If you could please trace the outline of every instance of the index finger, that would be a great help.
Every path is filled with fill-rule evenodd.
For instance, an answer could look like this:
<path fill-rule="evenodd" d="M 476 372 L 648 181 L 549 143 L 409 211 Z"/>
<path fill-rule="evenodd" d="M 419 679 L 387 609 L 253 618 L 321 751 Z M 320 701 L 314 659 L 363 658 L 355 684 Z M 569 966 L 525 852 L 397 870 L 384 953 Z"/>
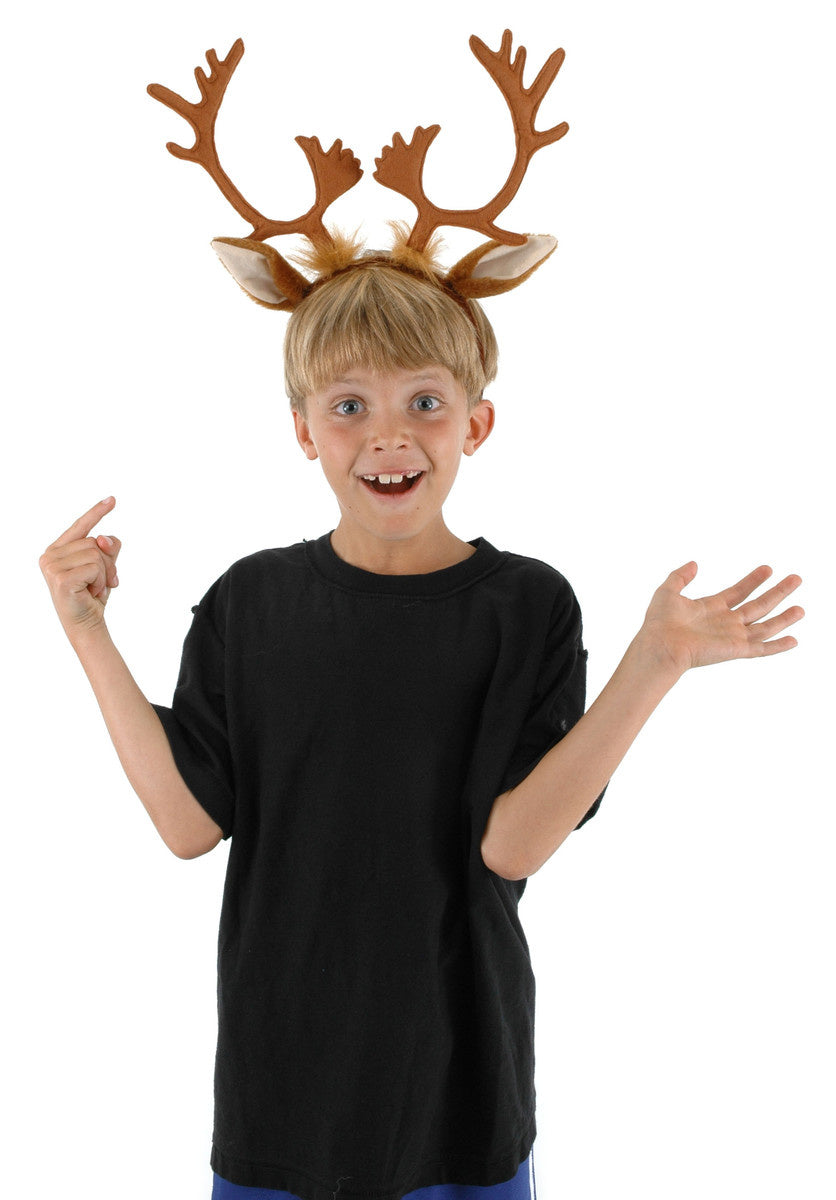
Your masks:
<path fill-rule="evenodd" d="M 87 537 L 92 529 L 112 507 L 115 502 L 115 498 L 111 496 L 97 504 L 80 517 L 51 544 L 54 546 L 58 546 Z"/>

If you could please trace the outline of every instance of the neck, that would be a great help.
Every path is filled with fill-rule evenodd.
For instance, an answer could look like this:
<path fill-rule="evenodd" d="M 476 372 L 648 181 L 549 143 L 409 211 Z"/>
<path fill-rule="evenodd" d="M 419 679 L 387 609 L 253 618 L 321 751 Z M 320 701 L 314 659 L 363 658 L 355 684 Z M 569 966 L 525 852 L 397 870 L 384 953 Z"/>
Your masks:
<path fill-rule="evenodd" d="M 345 529 L 342 521 L 330 536 L 331 547 L 339 558 L 353 566 L 376 574 L 393 575 L 425 574 L 452 566 L 470 557 L 476 548 L 454 536 L 445 526 L 443 536 L 417 537 L 408 539 L 374 540 L 360 538 L 356 532 Z"/>

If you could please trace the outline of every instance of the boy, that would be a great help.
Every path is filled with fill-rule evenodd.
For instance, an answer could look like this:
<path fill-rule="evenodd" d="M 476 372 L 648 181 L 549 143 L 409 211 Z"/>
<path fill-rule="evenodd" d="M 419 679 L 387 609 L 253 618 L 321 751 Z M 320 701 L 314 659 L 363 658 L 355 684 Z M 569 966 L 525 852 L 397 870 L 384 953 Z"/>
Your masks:
<path fill-rule="evenodd" d="M 195 607 L 172 709 L 147 704 L 110 639 L 103 619 L 121 543 L 87 536 L 114 501 L 98 504 L 54 543 L 40 561 L 63 625 L 88 674 L 122 763 L 166 844 L 181 858 L 195 857 L 232 835 L 219 939 L 219 1026 L 213 1166 L 220 1181 L 321 1200 L 336 1193 L 395 1197 L 440 1183 L 487 1187 L 527 1181 L 526 1163 L 534 1137 L 533 976 L 516 907 L 527 880 L 573 830 L 594 815 L 609 777 L 658 701 L 690 666 L 789 650 L 795 638 L 765 641 L 804 615 L 799 607 L 759 623 L 801 580 L 792 575 L 757 599 L 742 603 L 770 572 L 764 566 L 719 596 L 687 601 L 680 592 L 696 575 L 693 562 L 672 574 L 653 597 L 645 622 L 598 700 L 583 718 L 585 659 L 578 605 L 566 580 L 544 562 L 498 551 L 481 537 L 465 543 L 446 528 L 441 511 L 463 454 L 473 454 L 491 432 L 494 410 L 480 392 L 495 370 L 495 346 L 482 314 L 479 319 L 488 353 L 482 370 L 473 331 L 448 298 L 380 263 L 319 288 L 313 321 L 301 306 L 287 330 L 286 367 L 297 438 L 307 457 L 319 459 L 342 512 L 337 529 L 315 541 L 256 553 L 233 564 Z M 404 475 L 386 490 L 366 476 Z"/>
<path fill-rule="evenodd" d="M 527 880 L 597 810 L 610 777 L 655 706 L 689 667 L 789 650 L 795 638 L 769 640 L 804 615 L 798 606 L 763 621 L 802 581 L 792 575 L 753 601 L 747 598 L 772 572 L 763 566 L 717 596 L 691 601 L 680 594 L 696 575 L 696 563 L 675 570 L 654 594 L 645 621 L 601 695 L 584 716 L 586 654 L 577 600 L 564 576 L 542 561 L 497 550 L 483 536 L 465 543 L 445 526 L 442 509 L 461 461 L 489 437 L 495 414 L 483 391 L 496 374 L 496 340 L 478 302 L 455 298 L 431 279 L 375 256 L 325 278 L 294 307 L 285 342 L 285 369 L 297 439 L 308 459 L 318 458 L 341 511 L 337 528 L 315 540 L 254 553 L 234 563 L 195 605 L 172 706 L 149 705 L 109 637 L 103 613 L 116 576 L 119 540 L 88 536 L 113 505 L 113 496 L 91 509 L 49 547 L 40 563 L 62 623 L 89 677 L 123 766 L 167 846 L 190 859 L 231 838 L 219 935 L 214 1150 L 215 1200 L 260 1200 L 281 1195 L 323 1200 L 339 1195 L 392 1200 L 426 1191 L 420 1200 L 488 1200 L 528 1200 L 534 1116 L 534 979 L 517 908 Z"/>

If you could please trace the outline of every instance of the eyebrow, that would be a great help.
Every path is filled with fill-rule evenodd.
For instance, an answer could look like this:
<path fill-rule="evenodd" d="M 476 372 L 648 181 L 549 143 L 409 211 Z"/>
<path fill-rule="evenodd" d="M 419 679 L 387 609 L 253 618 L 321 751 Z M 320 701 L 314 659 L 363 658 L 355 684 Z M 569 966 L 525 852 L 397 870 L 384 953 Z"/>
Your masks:
<path fill-rule="evenodd" d="M 326 387 L 326 388 L 345 386 L 362 386 L 363 381 L 353 377 L 345 377 L 332 380 Z M 440 384 L 443 382 L 442 377 L 436 374 L 424 374 L 414 377 L 410 382 L 415 386 L 426 383 L 435 383 Z"/>

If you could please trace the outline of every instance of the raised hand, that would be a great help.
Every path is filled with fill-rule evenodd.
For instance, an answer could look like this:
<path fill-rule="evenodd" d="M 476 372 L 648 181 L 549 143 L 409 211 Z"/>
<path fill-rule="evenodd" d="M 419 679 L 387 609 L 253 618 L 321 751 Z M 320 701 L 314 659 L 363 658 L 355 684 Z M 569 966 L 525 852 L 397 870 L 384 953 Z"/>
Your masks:
<path fill-rule="evenodd" d="M 748 600 L 752 593 L 772 575 L 772 569 L 765 565 L 758 567 L 734 585 L 716 594 L 697 599 L 690 599 L 680 594 L 697 576 L 697 564 L 691 561 L 670 574 L 654 594 L 639 635 L 646 649 L 650 648 L 665 666 L 674 666 L 680 674 L 691 668 L 735 659 L 768 656 L 794 648 L 798 644 L 794 636 L 771 639 L 804 616 L 804 609 L 796 605 L 767 620 L 762 620 L 802 583 L 799 575 L 789 575 L 761 595 Z"/>
<path fill-rule="evenodd" d="M 111 497 L 100 502 L 79 518 L 49 546 L 39 560 L 39 565 L 49 587 L 55 607 L 66 633 L 71 637 L 75 631 L 92 629 L 104 623 L 104 609 L 112 588 L 118 586 L 116 560 L 121 548 L 120 539 L 113 537 L 89 537 L 91 529 L 115 507 L 115 499 Z"/>

